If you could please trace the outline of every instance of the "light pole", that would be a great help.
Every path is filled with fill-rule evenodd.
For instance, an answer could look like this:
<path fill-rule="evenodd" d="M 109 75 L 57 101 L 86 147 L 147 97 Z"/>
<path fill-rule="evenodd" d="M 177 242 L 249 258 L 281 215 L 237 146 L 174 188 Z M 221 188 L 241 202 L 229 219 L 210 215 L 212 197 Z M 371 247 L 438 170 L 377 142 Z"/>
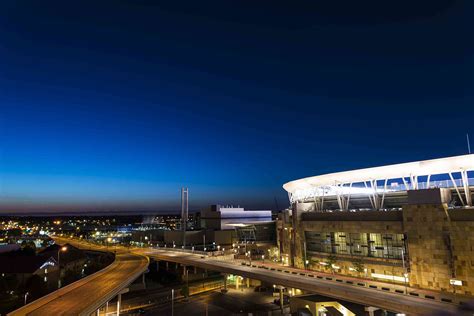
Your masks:
<path fill-rule="evenodd" d="M 172 289 L 171 292 L 171 316 L 174 316 L 174 289 Z"/>
<path fill-rule="evenodd" d="M 27 301 L 27 297 L 29 294 L 29 292 L 26 292 L 24 296 L 24 305 L 26 305 Z"/>
<path fill-rule="evenodd" d="M 58 261 L 57 260 L 58 266 L 58 272 L 59 270 L 58 279 L 58 288 L 62 287 L 61 286 L 61 274 L 60 257 L 60 252 L 63 251 L 63 252 L 67 251 L 67 247 L 65 246 L 63 246 L 58 249 L 58 253 L 57 257 Z M 25 299 L 26 301 L 26 298 Z"/>
<path fill-rule="evenodd" d="M 402 248 L 401 252 L 402 258 L 403 271 L 404 279 L 405 290 L 405 294 L 408 294 L 407 289 L 407 278 L 408 274 L 406 270 L 405 261 L 404 253 L 404 249 Z"/>
<path fill-rule="evenodd" d="M 307 258 L 306 247 L 306 243 L 304 240 L 303 244 L 304 252 L 304 268 L 306 271 L 307 267 L 307 260 L 308 262 Z"/>

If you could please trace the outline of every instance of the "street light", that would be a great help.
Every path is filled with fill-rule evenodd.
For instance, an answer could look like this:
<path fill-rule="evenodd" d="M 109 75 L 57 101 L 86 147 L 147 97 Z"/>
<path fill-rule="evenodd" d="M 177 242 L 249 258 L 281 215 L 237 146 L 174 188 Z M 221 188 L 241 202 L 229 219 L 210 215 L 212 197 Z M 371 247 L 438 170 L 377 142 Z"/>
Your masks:
<path fill-rule="evenodd" d="M 24 305 L 26 305 L 27 301 L 27 297 L 29 294 L 29 292 L 26 292 L 24 296 Z"/>
<path fill-rule="evenodd" d="M 174 316 L 174 289 L 172 289 L 171 292 L 171 315 Z"/>
<path fill-rule="evenodd" d="M 58 288 L 62 287 L 61 286 L 61 274 L 60 257 L 60 252 L 63 251 L 63 252 L 67 251 L 68 248 L 65 246 L 63 246 L 58 249 L 58 253 L 57 257 L 58 261 L 57 260 L 59 272 L 58 281 Z M 26 301 L 26 298 L 25 299 Z"/>
<path fill-rule="evenodd" d="M 402 260 L 404 280 L 405 290 L 405 294 L 408 295 L 407 286 L 407 279 L 408 275 L 407 270 L 405 265 L 405 261 L 404 250 L 402 247 L 401 252 Z"/>

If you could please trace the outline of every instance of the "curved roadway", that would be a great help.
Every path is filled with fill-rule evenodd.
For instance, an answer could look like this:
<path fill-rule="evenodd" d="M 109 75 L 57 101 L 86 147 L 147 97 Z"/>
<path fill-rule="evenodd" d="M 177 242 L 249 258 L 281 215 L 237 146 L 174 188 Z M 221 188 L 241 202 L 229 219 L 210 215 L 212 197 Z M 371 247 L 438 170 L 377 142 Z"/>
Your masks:
<path fill-rule="evenodd" d="M 360 304 L 378 307 L 387 310 L 401 312 L 411 315 L 433 315 L 441 311 L 448 312 L 455 312 L 457 307 L 453 304 L 397 293 L 358 286 L 356 283 L 352 284 L 348 284 L 343 282 L 335 282 L 334 279 L 339 279 L 339 277 L 333 276 L 333 281 L 315 277 L 316 273 L 310 273 L 300 270 L 280 267 L 281 271 L 276 270 L 264 269 L 263 267 L 243 265 L 233 260 L 227 262 L 210 257 L 187 253 L 156 249 L 136 249 L 133 251 L 145 254 L 152 258 L 165 261 L 176 262 L 182 264 L 240 276 L 263 281 L 270 284 L 275 284 L 300 289 L 319 294 Z"/>
<path fill-rule="evenodd" d="M 23 307 L 8 314 L 9 316 L 28 315 L 88 315 L 92 313 L 118 294 L 119 292 L 130 284 L 143 273 L 147 269 L 149 261 L 147 257 L 139 254 L 127 253 L 123 251 L 118 251 L 114 262 L 105 268 L 87 277 L 49 294 Z M 81 247 L 81 245 L 68 239 L 67 242 Z M 104 248 L 91 247 L 100 250 Z"/>
<path fill-rule="evenodd" d="M 243 265 L 234 260 L 228 262 L 212 257 L 161 249 L 141 248 L 134 248 L 129 252 L 125 252 L 123 247 L 119 247 L 116 260 L 113 264 L 101 271 L 38 300 L 9 315 L 85 315 L 94 311 L 118 293 L 146 270 L 148 263 L 147 256 L 155 259 L 178 263 L 259 280 L 272 284 L 295 288 L 357 303 L 405 313 L 409 315 L 432 315 L 440 311 L 456 312 L 456 305 L 440 301 L 403 294 L 360 286 L 356 283 L 349 283 L 343 280 L 329 280 L 320 276 L 316 273 L 282 267 L 277 268 L 273 267 L 254 266 Z M 67 242 L 75 244 L 83 248 L 103 249 L 104 247 L 96 246 L 83 242 L 77 242 L 68 238 Z M 339 279 L 338 275 L 332 278 Z M 56 292 L 61 292 L 60 296 Z"/>

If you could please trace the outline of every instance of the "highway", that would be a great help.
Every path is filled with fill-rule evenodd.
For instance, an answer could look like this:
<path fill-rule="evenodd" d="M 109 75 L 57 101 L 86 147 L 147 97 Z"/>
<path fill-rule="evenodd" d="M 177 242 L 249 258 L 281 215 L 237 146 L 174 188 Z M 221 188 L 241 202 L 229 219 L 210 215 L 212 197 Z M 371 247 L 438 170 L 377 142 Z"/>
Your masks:
<path fill-rule="evenodd" d="M 168 250 L 147 248 L 149 249 L 132 249 L 136 253 L 141 253 L 157 260 L 168 261 L 226 273 L 263 281 L 267 283 L 304 290 L 335 298 L 354 302 L 360 304 L 373 306 L 392 311 L 401 312 L 411 315 L 432 315 L 441 311 L 454 313 L 457 309 L 456 305 L 450 303 L 398 293 L 383 289 L 360 286 L 356 283 L 345 283 L 342 277 L 334 276 L 330 280 L 326 278 L 318 278 L 317 273 L 281 267 L 280 271 L 254 263 L 252 266 L 242 265 L 240 261 L 232 260 L 227 261 L 197 254 L 179 252 Z"/>
<path fill-rule="evenodd" d="M 39 315 L 89 315 L 95 311 L 101 306 L 114 297 L 125 287 L 126 287 L 147 270 L 149 259 L 145 256 L 118 250 L 115 261 L 110 265 L 102 270 L 92 275 L 73 283 L 32 302 L 29 304 L 8 314 L 10 316 L 28 315 L 32 316 Z M 104 250 L 104 247 L 92 246 L 87 247 L 99 250 Z M 84 247 L 73 241 L 68 239 L 67 242 L 77 246 Z M 58 244 L 64 241 L 57 239 Z"/>
<path fill-rule="evenodd" d="M 373 306 L 410 315 L 432 315 L 441 311 L 455 313 L 457 306 L 451 303 L 441 301 L 438 292 L 418 291 L 412 295 L 407 295 L 400 291 L 401 286 L 386 283 L 326 274 L 313 271 L 307 271 L 256 262 L 246 264 L 239 260 L 222 260 L 223 257 L 215 257 L 193 253 L 178 251 L 171 249 L 141 248 L 134 248 L 126 249 L 119 246 L 117 250 L 117 260 L 110 267 L 110 271 L 104 271 L 98 272 L 102 277 L 93 278 L 77 288 L 67 292 L 66 287 L 62 289 L 65 293 L 49 302 L 47 296 L 26 306 L 28 310 L 28 315 L 69 315 L 84 314 L 85 305 L 93 306 L 85 311 L 92 312 L 105 303 L 111 297 L 111 293 L 118 293 L 119 289 L 125 287 L 145 270 L 148 262 L 145 256 L 158 260 L 172 262 L 244 277 L 259 280 L 264 282 L 307 291 L 360 304 Z M 103 247 L 84 242 L 67 239 L 67 241 L 83 248 L 103 249 Z M 25 313 L 10 315 L 24 315 Z"/>

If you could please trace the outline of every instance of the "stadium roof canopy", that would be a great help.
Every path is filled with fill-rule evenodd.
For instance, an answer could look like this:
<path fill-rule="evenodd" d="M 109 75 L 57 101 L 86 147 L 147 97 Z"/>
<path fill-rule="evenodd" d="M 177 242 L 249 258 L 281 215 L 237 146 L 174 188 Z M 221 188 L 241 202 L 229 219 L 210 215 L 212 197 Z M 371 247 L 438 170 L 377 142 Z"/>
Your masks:
<path fill-rule="evenodd" d="M 324 194 L 353 194 L 376 191 L 381 192 L 393 191 L 387 185 L 387 181 L 398 179 L 402 180 L 403 184 L 396 190 L 407 190 L 412 189 L 427 188 L 434 185 L 440 186 L 429 181 L 431 176 L 442 175 L 450 175 L 451 181 L 445 186 L 457 188 L 457 186 L 464 188 L 468 193 L 469 180 L 467 174 L 468 171 L 474 171 L 474 154 L 465 155 L 443 158 L 375 167 L 328 174 L 310 177 L 292 181 L 284 184 L 283 187 L 289 194 L 291 200 L 300 200 Z M 461 173 L 461 179 L 457 180 L 453 179 L 453 173 Z M 419 177 L 427 176 L 422 186 Z M 365 184 L 365 188 L 361 188 L 352 184 Z M 471 204 L 470 196 L 468 196 L 467 204 Z M 380 181 L 384 182 L 380 187 Z"/>
<path fill-rule="evenodd" d="M 284 189 L 289 192 L 293 192 L 299 189 L 306 189 L 311 187 L 341 184 L 356 183 L 367 181 L 378 180 L 408 178 L 415 176 L 422 176 L 444 174 L 463 171 L 474 171 L 474 154 L 466 155 L 420 161 L 390 165 L 333 173 L 305 178 L 297 180 L 291 181 L 283 185 Z"/>

